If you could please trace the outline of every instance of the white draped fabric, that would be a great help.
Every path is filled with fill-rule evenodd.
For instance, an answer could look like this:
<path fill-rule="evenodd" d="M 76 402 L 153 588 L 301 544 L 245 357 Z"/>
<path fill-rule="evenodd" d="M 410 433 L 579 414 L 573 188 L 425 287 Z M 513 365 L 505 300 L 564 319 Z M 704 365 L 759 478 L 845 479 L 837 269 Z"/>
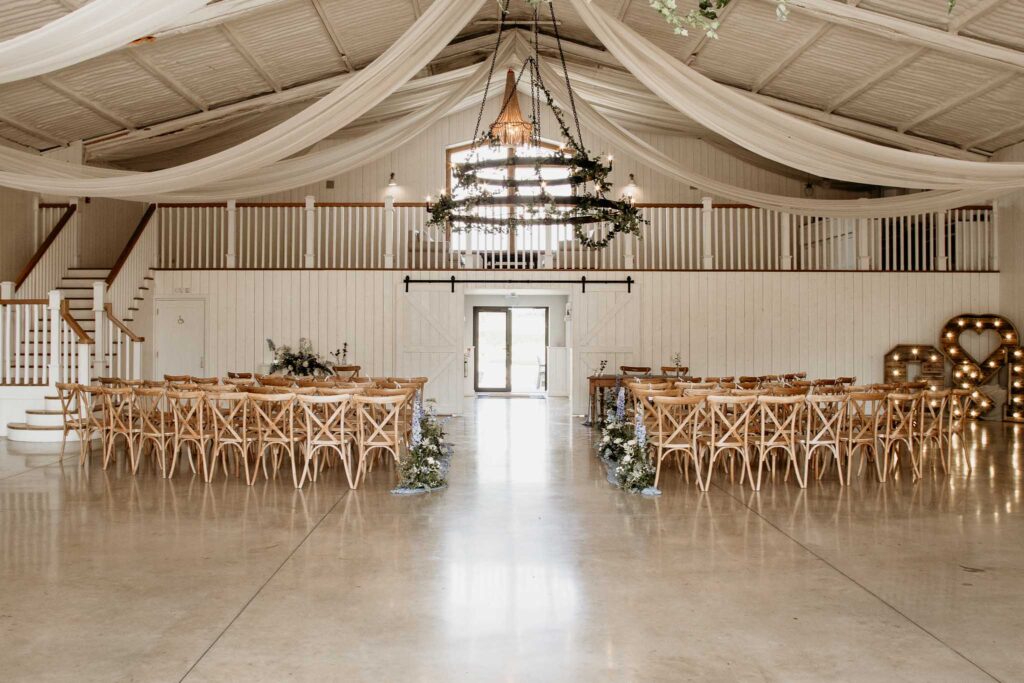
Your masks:
<path fill-rule="evenodd" d="M 449 114 L 479 102 L 490 62 L 486 61 L 476 66 L 460 69 L 461 76 L 454 84 L 430 94 L 427 108 L 421 108 L 360 136 L 325 149 L 275 163 L 263 170 L 235 179 L 219 182 L 196 191 L 171 194 L 158 197 L 160 201 L 197 202 L 210 201 L 274 193 L 313 183 L 350 171 L 385 155 L 427 130 L 433 124 Z M 514 46 L 508 43 L 499 51 L 498 62 L 503 63 L 514 52 Z M 423 93 L 414 91 L 409 93 L 413 101 L 423 102 Z M 500 72 L 494 84 L 499 87 L 505 76 Z M 450 80 L 450 75 L 446 74 L 443 80 Z"/>
<path fill-rule="evenodd" d="M 0 42 L 0 84 L 32 77 L 58 70 L 121 48 L 135 40 L 151 34 L 207 4 L 207 0 L 94 0 L 87 4 L 54 21 L 34 30 Z"/>
<path fill-rule="evenodd" d="M 616 59 L 653 92 L 684 114 L 747 149 L 767 158 L 816 175 L 863 183 L 894 187 L 943 190 L 974 189 L 995 191 L 1024 187 L 1024 163 L 994 163 L 944 158 L 887 147 L 851 137 L 774 109 L 703 76 L 659 48 L 621 21 L 613 17 L 589 0 L 569 0 L 584 22 Z"/>
<path fill-rule="evenodd" d="M 484 0 L 448 0 L 434 3 L 402 36 L 371 64 L 321 99 L 289 119 L 243 143 L 196 161 L 153 172 L 128 172 L 73 165 L 0 146 L 0 185 L 37 192 L 75 196 L 130 197 L 153 196 L 208 184 L 254 171 L 305 149 L 369 111 L 419 71 L 456 35 L 482 4 Z"/>
<path fill-rule="evenodd" d="M 851 200 L 829 200 L 783 196 L 746 189 L 705 175 L 688 168 L 601 114 L 577 93 L 575 100 L 580 119 L 584 126 L 626 149 L 641 162 L 656 171 L 716 195 L 763 208 L 805 215 L 843 217 L 879 217 L 923 213 L 974 204 L 990 199 L 993 193 L 987 190 L 930 191 L 883 198 L 867 198 Z M 542 78 L 560 105 L 569 106 L 563 73 L 542 62 Z"/>

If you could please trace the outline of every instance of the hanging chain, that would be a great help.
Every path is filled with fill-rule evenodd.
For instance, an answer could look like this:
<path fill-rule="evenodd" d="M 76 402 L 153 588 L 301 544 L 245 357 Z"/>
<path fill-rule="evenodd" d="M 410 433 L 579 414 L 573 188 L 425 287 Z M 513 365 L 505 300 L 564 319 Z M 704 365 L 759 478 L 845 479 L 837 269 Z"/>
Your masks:
<path fill-rule="evenodd" d="M 578 115 L 575 104 L 574 95 L 569 76 L 564 53 L 558 27 L 558 23 L 555 14 L 553 2 L 549 0 L 548 4 L 561 65 L 565 78 L 569 101 L 573 116 L 577 135 L 577 140 L 573 142 L 578 145 L 578 151 L 584 152 L 583 140 Z"/>
<path fill-rule="evenodd" d="M 501 10 L 499 30 L 491 60 L 484 92 L 474 130 L 473 139 L 474 147 L 478 137 L 486 103 L 488 98 L 489 90 L 495 67 L 509 9 L 510 0 L 505 0 Z"/>

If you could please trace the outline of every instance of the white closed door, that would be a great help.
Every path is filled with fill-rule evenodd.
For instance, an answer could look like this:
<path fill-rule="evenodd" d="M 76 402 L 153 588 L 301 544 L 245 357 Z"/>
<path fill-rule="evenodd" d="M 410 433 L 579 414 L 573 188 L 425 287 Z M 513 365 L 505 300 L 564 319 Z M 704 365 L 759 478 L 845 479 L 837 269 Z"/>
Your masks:
<path fill-rule="evenodd" d="M 155 347 L 156 355 L 155 359 L 156 376 L 161 378 L 164 374 L 203 376 L 207 374 L 205 366 L 205 301 L 201 299 L 162 299 L 155 301 L 154 320 Z"/>
<path fill-rule="evenodd" d="M 634 283 L 630 292 L 622 285 L 588 285 L 586 294 L 578 290 L 571 296 L 572 314 L 572 380 L 571 403 L 573 414 L 587 413 L 589 388 L 588 377 L 598 371 L 602 361 L 607 361 L 605 374 L 617 374 L 621 365 L 636 365 L 640 359 L 641 343 L 641 298 L 638 284 Z"/>
<path fill-rule="evenodd" d="M 464 299 L 461 285 L 452 293 L 448 287 L 433 285 L 419 285 L 420 289 L 414 283 L 412 291 L 406 293 L 403 287 L 396 288 L 396 306 L 397 315 L 396 346 L 397 374 L 403 377 L 423 376 L 428 378 L 424 399 L 435 401 L 438 412 L 444 414 L 461 414 L 464 389 L 462 340 L 464 320 Z"/>

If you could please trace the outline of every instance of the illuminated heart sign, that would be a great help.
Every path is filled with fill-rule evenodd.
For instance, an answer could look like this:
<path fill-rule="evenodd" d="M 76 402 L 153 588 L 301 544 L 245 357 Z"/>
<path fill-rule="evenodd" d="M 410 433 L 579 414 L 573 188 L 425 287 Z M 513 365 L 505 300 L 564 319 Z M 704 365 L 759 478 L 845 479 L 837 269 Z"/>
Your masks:
<path fill-rule="evenodd" d="M 971 389 L 975 402 L 971 413 L 973 418 L 983 415 L 992 410 L 993 402 L 977 387 L 988 382 L 1005 365 L 1010 363 L 1010 378 L 1008 390 L 1007 417 L 1013 419 L 1021 419 L 1024 409 L 1024 386 L 1014 386 L 1014 382 L 1024 383 L 1024 355 L 1019 345 L 1019 336 L 1013 324 L 1003 317 L 989 314 L 965 314 L 949 320 L 943 328 L 940 343 L 942 349 L 953 365 L 953 385 L 959 388 Z M 999 335 L 999 345 L 984 359 L 979 362 L 960 343 L 961 335 L 967 332 L 981 334 L 991 330 Z"/>

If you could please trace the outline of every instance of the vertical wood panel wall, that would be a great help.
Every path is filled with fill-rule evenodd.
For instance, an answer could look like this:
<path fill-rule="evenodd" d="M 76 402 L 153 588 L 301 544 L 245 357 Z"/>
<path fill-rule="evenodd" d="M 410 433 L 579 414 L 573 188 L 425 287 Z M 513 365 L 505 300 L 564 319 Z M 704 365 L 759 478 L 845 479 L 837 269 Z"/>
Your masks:
<path fill-rule="evenodd" d="M 93 198 L 87 204 L 83 201 L 79 203 L 79 209 L 81 225 L 81 238 L 79 248 L 79 266 L 85 268 L 109 268 L 113 266 L 138 223 L 146 207 L 146 203 L 100 198 Z"/>
<path fill-rule="evenodd" d="M 1024 328 L 1024 189 L 998 197 L 994 202 L 996 211 L 999 236 L 1000 295 L 1004 311 L 1017 325 L 1019 330 Z M 1024 142 L 999 151 L 992 157 L 992 161 L 1007 162 L 1024 162 Z"/>
<path fill-rule="evenodd" d="M 860 381 L 881 381 L 883 354 L 898 343 L 935 343 L 942 323 L 963 312 L 1000 311 L 998 273 L 718 273 L 714 272 L 634 273 L 636 305 L 640 311 L 640 341 L 634 362 L 656 366 L 668 363 L 676 351 L 696 375 L 751 374 L 804 370 L 815 376 L 856 375 Z M 230 370 L 249 370 L 269 360 L 264 339 L 293 344 L 303 335 L 323 354 L 348 341 L 351 361 L 363 366 L 365 373 L 381 375 L 395 372 L 395 297 L 402 292 L 404 272 L 368 271 L 295 271 L 157 271 L 156 297 L 199 296 L 207 298 L 206 345 L 207 368 L 220 376 Z M 989 340 L 965 334 L 965 348 L 979 355 Z M 522 285 L 514 288 L 562 289 L 579 298 L 579 285 Z M 473 278 L 509 278 L 509 273 L 472 273 Z M 544 278 L 579 279 L 578 274 L 544 273 Z M 446 278 L 449 272 L 421 273 L 428 278 Z M 624 273 L 608 273 L 608 278 L 626 277 Z M 494 289 L 508 289 L 512 285 L 495 284 Z"/>
<path fill-rule="evenodd" d="M 31 193 L 0 187 L 0 281 L 13 281 L 31 258 L 36 248 L 35 234 L 35 207 Z"/>

